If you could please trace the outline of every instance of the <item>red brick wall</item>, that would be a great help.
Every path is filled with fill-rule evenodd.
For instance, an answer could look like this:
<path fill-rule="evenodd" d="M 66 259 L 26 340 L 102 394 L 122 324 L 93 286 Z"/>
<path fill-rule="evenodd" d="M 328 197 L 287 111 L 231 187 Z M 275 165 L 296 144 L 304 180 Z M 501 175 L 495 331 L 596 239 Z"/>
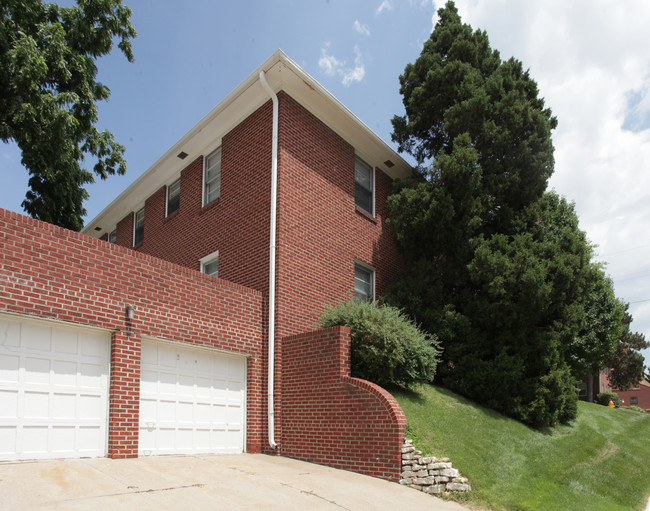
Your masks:
<path fill-rule="evenodd" d="M 623 406 L 637 406 L 649 412 L 650 412 L 650 383 L 645 382 L 641 382 L 639 387 L 634 388 L 627 391 L 613 390 L 618 394 L 621 401 L 620 404 Z M 637 398 L 637 403 L 632 403 L 631 400 L 632 396 Z"/>
<path fill-rule="evenodd" d="M 318 326 L 318 318 L 325 308 L 354 295 L 354 260 L 359 260 L 375 268 L 377 297 L 383 292 L 388 284 L 396 280 L 403 264 L 385 223 L 388 213 L 386 201 L 392 190 L 392 180 L 377 167 L 375 171 L 376 205 L 375 219 L 355 208 L 355 149 L 284 92 L 280 94 L 278 248 L 277 275 L 278 314 L 277 318 L 278 336 L 292 335 Z"/>
<path fill-rule="evenodd" d="M 140 384 L 141 338 L 136 335 L 127 335 L 122 331 L 114 331 L 112 336 L 111 347 L 110 376 L 110 398 L 108 433 L 108 453 L 113 458 L 124 458 L 137 457 L 138 451 L 139 412 Z"/>
<path fill-rule="evenodd" d="M 166 218 L 166 186 L 154 191 L 145 204 L 144 240 L 138 247 L 139 251 L 199 271 L 199 259 L 219 250 L 219 277 L 264 292 L 268 289 L 268 269 L 271 169 L 272 107 L 270 100 L 225 136 L 222 141 L 221 197 L 206 206 L 202 206 L 203 174 L 203 155 L 198 156 L 181 171 L 180 208 Z M 131 214 L 118 224 L 118 244 L 132 247 L 133 214 Z"/>
<path fill-rule="evenodd" d="M 403 264 L 385 224 L 388 213 L 386 201 L 392 190 L 392 180 L 379 168 L 375 169 L 376 214 L 373 218 L 354 207 L 354 148 L 284 92 L 280 92 L 277 264 L 277 333 L 280 338 L 314 328 L 324 308 L 352 295 L 354 288 L 354 263 L 356 258 L 377 269 L 376 291 L 378 296 L 397 278 Z M 219 277 L 267 293 L 268 279 L 272 106 L 270 100 L 226 135 L 222 142 L 221 198 L 202 208 L 203 154 L 181 171 L 180 209 L 166 218 L 166 186 L 157 190 L 146 200 L 144 240 L 137 250 L 194 269 L 199 269 L 199 259 L 219 249 Z M 133 216 L 132 212 L 117 225 L 118 244 L 132 246 Z"/>
<path fill-rule="evenodd" d="M 110 417 L 113 421 L 109 429 L 109 455 L 114 456 L 133 456 L 137 451 L 137 434 L 140 337 L 148 336 L 218 348 L 248 356 L 247 419 L 247 451 L 257 452 L 261 450 L 262 362 L 262 296 L 259 292 L 222 280 L 119 246 L 0 209 L 0 310 L 102 328 L 113 331 Z M 126 304 L 135 306 L 135 317 L 131 322 L 125 318 Z"/>
<path fill-rule="evenodd" d="M 282 383 L 283 406 L 281 443 L 283 455 L 311 461 L 387 479 L 399 480 L 401 468 L 401 450 L 406 422 L 402 409 L 390 394 L 376 385 L 366 381 L 350 377 L 350 341 L 349 328 L 334 327 L 282 339 L 283 378 Z"/>

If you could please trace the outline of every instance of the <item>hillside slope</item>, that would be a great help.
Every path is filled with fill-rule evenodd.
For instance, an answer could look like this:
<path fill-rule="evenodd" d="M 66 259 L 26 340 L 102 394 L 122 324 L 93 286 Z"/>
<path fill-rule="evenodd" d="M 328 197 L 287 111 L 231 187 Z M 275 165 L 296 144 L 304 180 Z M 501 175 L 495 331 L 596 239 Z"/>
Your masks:
<path fill-rule="evenodd" d="M 443 388 L 424 385 L 413 391 L 393 392 L 408 418 L 407 437 L 412 438 L 416 446 L 425 453 L 439 457 L 450 457 L 453 463 L 470 482 L 474 490 L 466 503 L 497 510 L 608 510 L 643 510 L 650 492 L 650 415 L 627 409 L 612 409 L 598 405 L 580 402 L 577 420 L 570 425 L 544 431 L 538 431 L 475 404 Z"/>

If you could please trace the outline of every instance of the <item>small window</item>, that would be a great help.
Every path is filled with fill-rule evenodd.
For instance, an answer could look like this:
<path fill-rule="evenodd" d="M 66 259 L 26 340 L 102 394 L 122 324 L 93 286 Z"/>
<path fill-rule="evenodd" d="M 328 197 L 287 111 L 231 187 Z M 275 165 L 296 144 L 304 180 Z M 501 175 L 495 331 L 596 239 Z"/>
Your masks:
<path fill-rule="evenodd" d="M 630 404 L 633 405 L 638 405 L 638 397 L 631 397 L 630 400 Z"/>
<path fill-rule="evenodd" d="M 134 227 L 134 247 L 140 243 L 144 240 L 144 215 L 145 211 L 144 207 L 137 212 L 136 212 L 135 216 Z"/>
<path fill-rule="evenodd" d="M 355 265 L 355 292 L 354 296 L 356 301 L 374 301 L 375 272 L 370 268 L 357 262 Z"/>
<path fill-rule="evenodd" d="M 201 272 L 208 274 L 215 277 L 218 277 L 219 255 L 218 251 L 211 254 L 200 259 L 200 268 Z"/>
<path fill-rule="evenodd" d="M 167 216 L 178 210 L 180 205 L 180 178 L 167 187 Z"/>
<path fill-rule="evenodd" d="M 374 199 L 373 195 L 374 187 L 374 171 L 372 167 L 356 156 L 355 163 L 355 205 L 374 216 Z"/>
<path fill-rule="evenodd" d="M 205 165 L 204 190 L 204 205 L 208 204 L 220 196 L 221 160 L 221 146 L 207 157 L 206 156 L 204 167 Z"/>
<path fill-rule="evenodd" d="M 581 397 L 586 397 L 587 395 L 587 385 L 585 382 L 581 382 L 577 384 L 578 392 L 578 396 Z"/>
<path fill-rule="evenodd" d="M 116 244 L 117 242 L 117 233 L 116 229 L 109 233 L 108 237 L 108 241 L 111 243 Z"/>

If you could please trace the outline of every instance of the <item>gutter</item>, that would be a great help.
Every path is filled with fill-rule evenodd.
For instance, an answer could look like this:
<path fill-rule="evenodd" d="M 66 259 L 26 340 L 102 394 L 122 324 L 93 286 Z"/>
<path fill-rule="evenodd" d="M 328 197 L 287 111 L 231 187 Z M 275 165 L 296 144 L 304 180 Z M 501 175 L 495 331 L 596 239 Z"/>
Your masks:
<path fill-rule="evenodd" d="M 277 174 L 278 152 L 278 100 L 277 96 L 266 80 L 265 73 L 262 69 L 259 74 L 260 83 L 273 101 L 273 110 L 272 159 L 271 211 L 270 218 L 269 291 L 268 330 L 268 441 L 271 448 L 276 450 L 278 446 L 274 438 L 275 433 L 274 422 L 274 384 L 275 348 L 275 299 L 276 235 L 277 213 Z"/>

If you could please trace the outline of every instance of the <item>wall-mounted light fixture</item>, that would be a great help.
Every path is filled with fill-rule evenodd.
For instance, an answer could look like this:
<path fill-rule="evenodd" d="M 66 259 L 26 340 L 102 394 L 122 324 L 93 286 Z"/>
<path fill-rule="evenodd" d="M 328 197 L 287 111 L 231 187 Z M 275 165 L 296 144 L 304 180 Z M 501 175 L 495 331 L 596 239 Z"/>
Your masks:
<path fill-rule="evenodd" d="M 127 305 L 125 309 L 127 319 L 132 320 L 134 319 L 135 311 L 135 307 L 132 305 Z"/>

